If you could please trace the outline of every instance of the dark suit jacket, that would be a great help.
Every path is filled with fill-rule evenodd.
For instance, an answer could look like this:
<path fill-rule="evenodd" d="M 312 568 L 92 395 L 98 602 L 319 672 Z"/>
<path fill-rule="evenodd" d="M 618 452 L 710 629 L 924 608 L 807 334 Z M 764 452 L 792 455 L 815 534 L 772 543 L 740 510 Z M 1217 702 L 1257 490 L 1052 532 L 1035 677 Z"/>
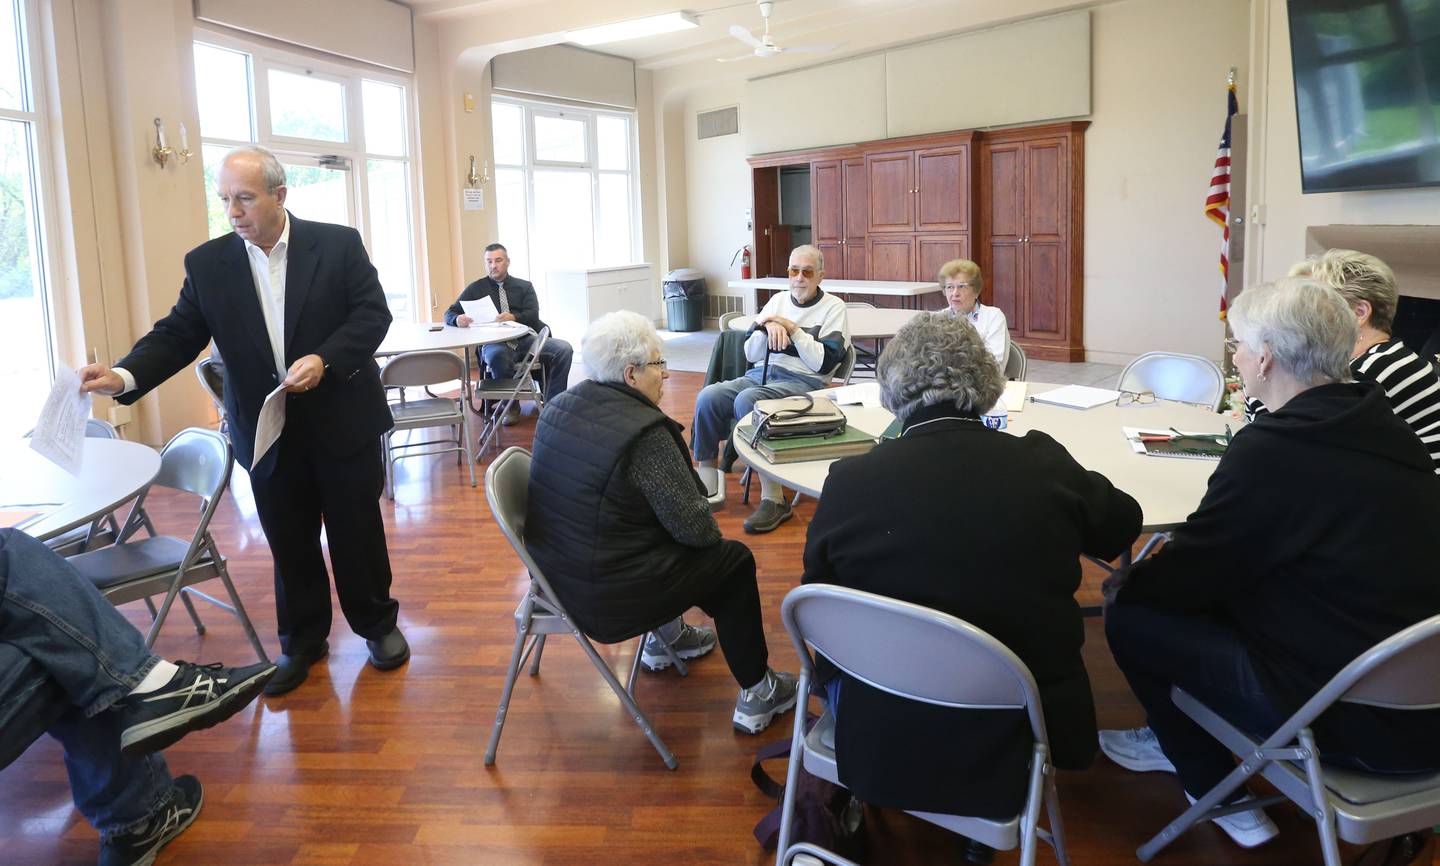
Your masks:
<path fill-rule="evenodd" d="M 967 420 L 937 420 L 958 415 L 954 405 L 923 407 L 909 418 L 904 436 L 832 466 L 807 537 L 803 582 L 831 583 L 912 602 L 952 614 L 988 632 L 1026 662 L 1039 687 L 1055 764 L 1069 769 L 1089 765 L 1097 746 L 1093 701 L 1081 654 L 1085 628 L 1074 594 L 1081 580 L 1080 553 L 1114 558 L 1134 540 L 1142 524 L 1139 504 L 1100 475 L 1083 469 L 1058 442 L 1038 431 L 1019 438 Z M 882 806 L 991 817 L 1014 816 L 1022 803 L 1031 741 L 1029 725 L 1022 711 L 950 709 L 904 700 L 845 677 L 837 714 L 837 757 L 842 781 L 864 800 Z"/>
<path fill-rule="evenodd" d="M 290 224 L 284 319 L 284 356 L 287 367 L 305 354 L 318 354 L 329 367 L 318 386 L 309 392 L 287 395 L 286 429 L 290 435 L 301 435 L 339 457 L 354 453 L 393 425 L 373 356 L 393 320 L 375 270 L 356 231 L 351 228 L 288 217 Z M 225 404 L 237 462 L 252 470 L 254 437 L 262 400 L 282 381 L 285 371 L 277 370 L 242 238 L 232 233 L 200 245 L 185 256 L 185 280 L 175 306 L 117 365 L 133 373 L 137 388 L 117 399 L 129 405 L 192 362 L 212 339 L 225 362 Z M 274 448 L 254 471 L 266 472 L 273 463 Z"/>
<path fill-rule="evenodd" d="M 538 315 L 538 299 L 532 283 L 511 274 L 506 277 L 504 284 L 510 311 L 518 321 L 538 333 L 545 325 Z M 460 302 L 477 300 L 488 295 L 499 312 L 500 306 L 497 283 L 487 275 L 469 284 L 445 313 L 445 324 L 455 325 L 457 319 L 464 311 Z"/>

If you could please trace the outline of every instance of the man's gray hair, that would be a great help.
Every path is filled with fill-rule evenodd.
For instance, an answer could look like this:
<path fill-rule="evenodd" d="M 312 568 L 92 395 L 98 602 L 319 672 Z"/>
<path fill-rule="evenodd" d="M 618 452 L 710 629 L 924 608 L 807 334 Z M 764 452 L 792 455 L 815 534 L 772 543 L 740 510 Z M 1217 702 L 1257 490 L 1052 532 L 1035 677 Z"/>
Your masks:
<path fill-rule="evenodd" d="M 1349 363 L 1357 337 L 1358 323 L 1345 299 L 1337 290 L 1316 280 L 1303 277 L 1289 277 L 1246 289 L 1229 309 L 1228 320 L 1236 338 L 1254 353 L 1268 348 L 1277 366 L 1303 383 L 1314 385 L 1346 380 L 1350 377 Z"/>
<path fill-rule="evenodd" d="M 652 356 L 661 352 L 662 344 L 649 318 L 635 312 L 622 310 L 605 314 L 592 322 L 581 341 L 581 354 L 593 377 L 600 382 L 623 383 L 625 370 L 630 365 L 642 365 L 652 360 Z"/>
<path fill-rule="evenodd" d="M 903 326 L 881 354 L 877 367 L 882 405 L 903 421 L 921 407 L 939 404 L 953 404 L 961 414 L 977 416 L 993 407 L 1004 391 L 1004 380 L 1000 368 L 974 327 L 963 319 L 932 313 L 922 313 Z"/>
<path fill-rule="evenodd" d="M 798 254 L 808 257 L 814 262 L 817 271 L 824 272 L 824 254 L 818 247 L 809 244 L 805 244 L 792 249 L 791 258 Z"/>
<path fill-rule="evenodd" d="M 256 145 L 245 145 L 231 149 L 225 156 L 222 162 L 228 162 L 231 158 L 242 155 L 256 157 L 260 163 L 268 192 L 273 193 L 279 188 L 286 185 L 286 176 L 283 166 L 275 155 L 269 149 Z"/>

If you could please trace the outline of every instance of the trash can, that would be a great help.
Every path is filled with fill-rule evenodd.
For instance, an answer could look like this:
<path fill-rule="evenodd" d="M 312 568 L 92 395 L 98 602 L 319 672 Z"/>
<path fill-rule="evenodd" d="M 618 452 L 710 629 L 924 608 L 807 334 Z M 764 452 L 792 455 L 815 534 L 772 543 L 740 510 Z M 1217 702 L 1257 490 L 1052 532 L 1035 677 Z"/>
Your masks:
<path fill-rule="evenodd" d="M 663 297 L 666 303 L 668 328 L 672 331 L 697 331 L 702 329 L 706 287 L 705 280 L 701 272 L 695 269 L 683 268 L 670 271 L 663 280 Z"/>

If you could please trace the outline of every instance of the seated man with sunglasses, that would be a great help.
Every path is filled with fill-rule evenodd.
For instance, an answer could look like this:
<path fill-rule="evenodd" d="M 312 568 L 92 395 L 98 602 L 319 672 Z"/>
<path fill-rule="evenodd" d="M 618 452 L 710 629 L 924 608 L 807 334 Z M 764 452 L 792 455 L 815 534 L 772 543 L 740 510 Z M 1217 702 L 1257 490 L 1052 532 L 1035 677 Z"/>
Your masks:
<path fill-rule="evenodd" d="M 724 479 L 717 464 L 721 440 L 728 437 L 735 422 L 748 416 L 757 400 L 803 394 L 826 386 L 845 357 L 850 341 L 845 302 L 820 288 L 824 273 L 824 255 L 815 246 L 805 245 L 793 249 L 788 263 L 789 291 L 771 297 L 758 315 L 744 348 L 751 367 L 743 377 L 706 386 L 698 395 L 692 429 L 692 451 L 712 509 L 724 507 Z M 761 478 L 762 501 L 743 526 L 751 534 L 770 532 L 792 516 L 779 482 Z"/>

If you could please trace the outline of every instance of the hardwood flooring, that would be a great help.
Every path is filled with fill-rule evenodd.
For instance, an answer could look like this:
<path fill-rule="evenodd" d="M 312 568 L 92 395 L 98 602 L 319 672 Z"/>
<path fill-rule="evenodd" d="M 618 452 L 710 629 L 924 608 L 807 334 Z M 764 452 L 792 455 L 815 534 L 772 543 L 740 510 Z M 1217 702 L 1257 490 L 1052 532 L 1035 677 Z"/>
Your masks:
<path fill-rule="evenodd" d="M 221 727 L 192 735 L 165 753 L 173 772 L 198 774 L 206 788 L 204 811 L 194 826 L 163 851 L 157 863 L 272 866 L 370 866 L 374 864 L 763 864 L 774 860 L 753 841 L 751 828 L 773 805 L 752 786 L 747 771 L 758 746 L 789 734 L 790 716 L 758 738 L 735 734 L 728 721 L 737 689 L 719 655 L 697 661 L 684 681 L 672 672 L 641 676 L 637 698 L 680 762 L 669 772 L 573 643 L 554 638 L 546 648 L 541 676 L 518 681 L 495 767 L 481 762 L 514 636 L 512 613 L 525 584 L 524 572 L 492 521 L 481 488 L 469 488 L 463 469 L 445 457 L 401 461 L 395 503 L 383 503 L 403 627 L 414 651 L 408 666 L 385 674 L 368 667 L 364 641 L 349 632 L 337 609 L 330 654 L 291 695 L 261 700 Z M 1128 773 L 1100 758 L 1091 770 L 1058 776 L 1072 863 L 1087 866 L 1134 863 L 1133 849 L 1181 810 L 1184 801 L 1172 776 Z M 72 807 L 59 748 L 46 738 L 0 775 L 0 865 L 94 863 L 97 835 Z M 815 503 L 803 501 L 795 518 L 770 535 L 747 538 L 740 527 L 746 513 L 731 475 L 731 500 L 719 519 L 727 537 L 743 538 L 756 552 L 773 663 L 793 671 L 797 662 L 777 616 L 781 597 L 798 582 L 805 531 Z M 267 648 L 276 653 L 271 563 L 244 474 L 238 470 L 214 531 Z M 1197 828 L 1161 854 L 1159 865 L 1318 863 L 1318 848 L 1311 825 L 1292 807 L 1270 809 L 1283 835 L 1268 846 L 1243 852 L 1213 827 Z M 869 810 L 873 864 L 959 863 L 954 837 L 905 815 Z M 210 631 L 200 638 L 177 608 L 156 647 L 165 657 L 246 663 L 252 652 L 229 615 L 201 609 Z M 1142 715 L 1110 658 L 1098 620 L 1091 620 L 1085 652 L 1102 727 L 1135 726 Z M 195 511 L 178 497 L 156 495 L 151 510 L 163 532 L 189 535 Z M 688 426 L 701 375 L 676 373 L 670 379 L 664 408 Z M 504 430 L 505 444 L 529 444 L 535 421 L 528 413 L 519 426 Z M 635 643 L 600 648 L 616 670 L 626 671 Z M 1099 569 L 1090 568 L 1081 603 L 1098 602 Z M 126 614 L 142 625 L 143 606 L 130 605 Z M 1014 863 L 1014 852 L 1000 852 L 996 863 Z"/>

